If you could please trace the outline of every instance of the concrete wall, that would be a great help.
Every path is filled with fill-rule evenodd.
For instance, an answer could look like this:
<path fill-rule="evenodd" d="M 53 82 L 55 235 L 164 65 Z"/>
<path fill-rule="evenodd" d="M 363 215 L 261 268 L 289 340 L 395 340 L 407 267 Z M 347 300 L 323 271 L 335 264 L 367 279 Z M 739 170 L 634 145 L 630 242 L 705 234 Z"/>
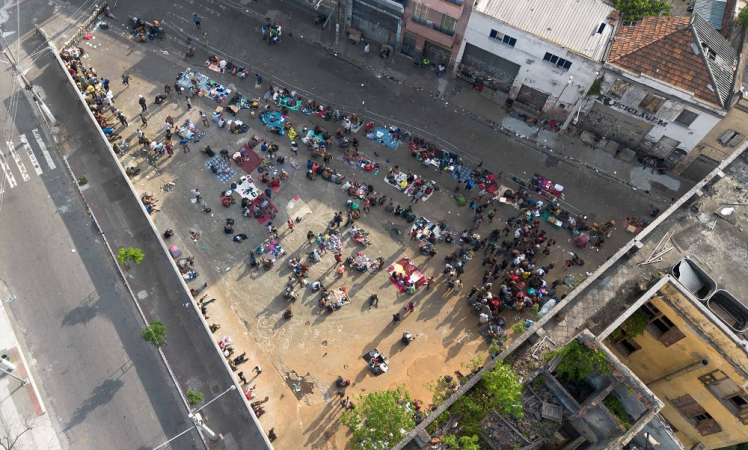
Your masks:
<path fill-rule="evenodd" d="M 717 140 L 729 130 L 737 131 L 745 136 L 748 135 L 748 127 L 745 126 L 748 121 L 748 100 L 741 99 L 716 126 L 713 127 L 694 148 L 673 170 L 674 173 L 681 174 L 702 154 L 716 161 L 721 161 L 734 152 L 740 146 L 724 146 Z"/>
<path fill-rule="evenodd" d="M 674 139 L 680 143 L 677 147 L 688 153 L 705 137 L 724 116 L 727 112 L 716 106 L 707 104 L 695 99 L 689 94 L 653 79 L 644 76 L 638 77 L 611 66 L 606 65 L 604 73 L 605 80 L 602 87 L 601 92 L 607 97 L 635 112 L 629 114 L 641 118 L 646 115 L 646 120 L 655 125 L 645 140 L 645 145 L 653 148 L 653 154 L 660 157 L 667 157 L 667 154 L 658 154 L 655 144 L 664 136 Z M 667 99 L 654 114 L 640 107 L 641 101 L 650 93 Z M 695 121 L 688 126 L 678 124 L 674 121 L 685 108 L 699 115 Z M 623 95 L 619 97 L 609 91 L 616 79 L 626 82 L 630 85 Z M 621 106 L 615 106 L 618 111 L 625 111 Z"/>
<path fill-rule="evenodd" d="M 667 283 L 659 291 L 658 296 L 651 297 L 650 301 L 685 334 L 684 338 L 668 347 L 663 346 L 649 331 L 633 339 L 642 348 L 625 357 L 607 340 L 605 345 L 644 382 L 649 383 L 704 358 L 709 359 L 709 364 L 664 382 L 651 386 L 652 390 L 666 405 L 660 413 L 677 429 L 676 435 L 687 449 L 701 442 L 708 448 L 718 448 L 748 441 L 748 425 L 743 425 L 698 378 L 718 369 L 728 377 L 739 386 L 747 381 L 746 372 L 734 366 L 731 360 L 719 349 L 724 345 L 731 345 L 719 336 L 720 330 L 688 299 Z M 668 400 L 677 398 L 689 393 L 719 424 L 723 431 L 703 437 L 694 427 Z"/>
<path fill-rule="evenodd" d="M 521 66 L 520 70 L 509 93 L 510 98 L 515 99 L 523 84 L 550 95 L 543 108 L 544 113 L 554 112 L 561 115 L 567 115 L 573 111 L 573 105 L 582 98 L 594 81 L 602 66 L 601 62 L 593 61 L 546 41 L 497 21 L 481 13 L 474 13 L 470 17 L 462 44 L 458 56 L 458 64 L 462 57 L 466 42 Z M 567 71 L 543 60 L 546 51 L 569 61 L 573 64 Z M 517 39 L 514 48 L 489 37 L 492 29 Z M 570 76 L 573 77 L 571 85 L 566 86 Z M 562 103 L 567 108 L 561 108 Z"/>

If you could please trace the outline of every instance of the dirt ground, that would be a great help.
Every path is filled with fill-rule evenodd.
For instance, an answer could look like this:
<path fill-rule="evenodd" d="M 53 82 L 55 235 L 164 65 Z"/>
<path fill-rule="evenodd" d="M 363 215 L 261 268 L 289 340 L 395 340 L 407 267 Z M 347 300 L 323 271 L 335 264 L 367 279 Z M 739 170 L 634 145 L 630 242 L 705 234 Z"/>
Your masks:
<path fill-rule="evenodd" d="M 429 403 L 431 394 L 424 385 L 440 376 L 451 373 L 475 356 L 487 357 L 488 343 L 478 333 L 478 318 L 470 312 L 464 293 L 446 293 L 441 277 L 429 292 L 422 288 L 413 296 L 396 291 L 384 270 L 376 274 L 346 272 L 341 279 L 334 272 L 335 261 L 330 253 L 323 255 L 321 263 L 311 266 L 309 281 L 320 279 L 333 290 L 345 285 L 353 302 L 334 313 L 321 312 L 317 306 L 319 295 L 297 285 L 298 299 L 292 303 L 282 297 L 284 286 L 291 271 L 286 261 L 295 256 L 307 264 L 307 231 L 323 232 L 336 210 L 344 210 L 348 196 L 339 186 L 321 179 L 307 180 L 304 169 L 310 154 L 302 144 L 298 157 L 299 171 L 286 162 L 290 177 L 271 198 L 279 213 L 274 221 L 287 254 L 272 270 L 251 270 L 247 264 L 251 252 L 269 236 L 266 227 L 253 218 L 242 217 L 240 206 L 221 207 L 219 194 L 227 188 L 206 166 L 209 159 L 199 151 L 209 144 L 216 153 L 224 148 L 233 153 L 252 136 L 277 142 L 285 158 L 292 157 L 288 138 L 269 133 L 244 109 L 237 116 L 251 126 L 250 133 L 235 135 L 211 122 L 208 128 L 199 123 L 198 110 L 210 115 L 217 105 L 211 99 L 195 98 L 193 109 L 188 113 L 184 97 L 169 99 L 163 106 L 152 105 L 153 97 L 181 71 L 176 64 L 165 64 L 161 78 L 141 75 L 143 51 L 125 52 L 127 57 L 114 59 L 99 49 L 89 49 L 92 65 L 102 72 L 104 67 L 117 67 L 110 80 L 127 71 L 134 77 L 128 90 L 113 81 L 116 106 L 124 111 L 131 123 L 129 128 L 116 127 L 131 143 L 130 153 L 120 158 L 124 166 L 139 166 L 143 171 L 132 180 L 138 191 L 154 193 L 160 202 L 153 218 L 160 230 L 173 229 L 176 234 L 166 242 L 195 257 L 200 277 L 189 284 L 196 288 L 206 282 L 208 299 L 217 299 L 208 306 L 207 323 L 222 326 L 215 334 L 216 341 L 230 335 L 238 354 L 247 351 L 248 362 L 240 366 L 259 399 L 270 398 L 260 419 L 266 431 L 274 427 L 279 437 L 273 444 L 278 448 L 345 448 L 348 437 L 344 427 L 339 427 L 340 407 L 334 380 L 340 375 L 352 382 L 345 395 L 352 396 L 405 384 L 415 397 Z M 378 176 L 334 159 L 331 165 L 351 179 L 363 181 L 405 206 L 411 199 L 382 181 L 388 167 L 397 164 L 443 187 L 427 201 L 414 205 L 415 214 L 436 221 L 446 218 L 454 229 L 466 229 L 473 218 L 467 207 L 458 208 L 452 196 L 453 179 L 417 163 L 402 144 L 396 151 L 367 140 L 359 132 L 362 153 L 381 163 Z M 362 250 L 372 259 L 383 256 L 387 265 L 408 255 L 426 276 L 437 276 L 444 266 L 444 256 L 458 247 L 438 243 L 438 255 L 431 260 L 420 254 L 416 243 L 408 239 L 409 224 L 376 206 L 355 223 L 369 232 L 372 244 L 366 249 L 344 237 L 343 258 Z M 180 126 L 188 117 L 207 133 L 198 144 L 190 144 L 190 154 L 178 150 L 173 158 L 162 157 L 151 166 L 133 136 L 140 125 L 138 93 L 148 98 L 146 135 L 162 140 L 164 118 L 170 114 Z M 542 264 L 555 261 L 559 267 L 546 276 L 549 282 L 564 275 L 561 264 L 571 248 L 567 234 L 548 229 L 561 245 Z M 375 348 L 389 357 L 390 371 L 374 377 L 361 356 Z M 466 267 L 463 292 L 482 280 L 481 252 Z M 296 128 L 319 124 L 333 132 L 336 124 L 292 112 L 290 119 Z M 480 232 L 487 234 L 517 212 L 509 206 L 498 205 L 499 213 L 493 225 L 484 223 Z M 238 244 L 222 231 L 226 218 L 234 218 L 236 233 L 247 233 L 249 240 Z M 190 191 L 198 187 L 212 212 L 203 214 Z M 604 252 L 587 252 L 588 271 L 605 259 Z M 532 315 L 526 311 L 522 317 L 514 312 L 506 317 L 507 327 Z M 408 347 L 399 342 L 405 330 L 417 337 Z M 376 291 L 379 295 L 379 307 L 369 308 L 368 297 Z M 404 315 L 403 306 L 411 298 L 417 306 L 414 312 Z M 302 217 L 292 233 L 285 224 L 288 218 Z M 241 92 L 258 96 L 265 91 L 251 89 L 249 80 Z M 232 163 L 233 181 L 246 173 Z M 405 316 L 401 323 L 392 324 L 392 315 L 399 311 Z M 390 232 L 392 222 L 404 233 L 397 238 Z M 295 315 L 288 321 L 281 316 L 289 306 Z M 175 187 L 167 192 L 160 187 L 173 180 Z M 259 376 L 251 371 L 256 364 L 263 368 Z M 190 238 L 190 230 L 200 235 L 195 242 Z M 338 158 L 343 152 L 333 148 L 333 155 Z M 259 185 L 259 174 L 251 174 Z M 112 47 L 124 44 L 107 42 Z"/>

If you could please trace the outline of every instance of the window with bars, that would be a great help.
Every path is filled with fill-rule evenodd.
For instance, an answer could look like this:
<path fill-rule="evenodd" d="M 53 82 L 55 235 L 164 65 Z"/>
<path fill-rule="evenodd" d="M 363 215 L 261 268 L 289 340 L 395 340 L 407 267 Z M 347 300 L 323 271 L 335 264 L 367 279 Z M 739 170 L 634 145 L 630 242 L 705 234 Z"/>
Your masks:
<path fill-rule="evenodd" d="M 553 54 L 546 52 L 544 56 L 543 60 L 552 64 L 556 65 L 556 66 L 565 70 L 569 70 L 572 64 L 571 62 L 565 59 Z"/>
<path fill-rule="evenodd" d="M 492 29 L 489 35 L 490 38 L 497 40 L 511 47 L 514 47 L 517 41 L 517 39 Z"/>

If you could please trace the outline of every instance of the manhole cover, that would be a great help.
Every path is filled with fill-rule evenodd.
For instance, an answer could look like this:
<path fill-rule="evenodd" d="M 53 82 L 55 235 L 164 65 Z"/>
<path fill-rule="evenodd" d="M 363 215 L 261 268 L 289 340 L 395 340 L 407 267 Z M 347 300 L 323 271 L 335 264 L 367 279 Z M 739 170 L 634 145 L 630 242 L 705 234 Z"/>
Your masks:
<path fill-rule="evenodd" d="M 210 387 L 213 394 L 218 394 L 220 390 L 220 388 L 218 385 L 214 385 Z"/>

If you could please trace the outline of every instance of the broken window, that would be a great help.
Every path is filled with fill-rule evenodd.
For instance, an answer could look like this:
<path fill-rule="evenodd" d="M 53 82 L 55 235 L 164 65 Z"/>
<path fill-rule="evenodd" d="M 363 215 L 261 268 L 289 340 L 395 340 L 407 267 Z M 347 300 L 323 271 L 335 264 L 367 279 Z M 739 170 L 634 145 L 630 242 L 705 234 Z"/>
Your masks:
<path fill-rule="evenodd" d="M 644 99 L 640 102 L 639 107 L 649 112 L 653 113 L 657 112 L 662 104 L 666 100 L 662 97 L 651 94 L 647 94 Z"/>
<path fill-rule="evenodd" d="M 677 409 L 679 413 L 685 417 L 699 432 L 703 436 L 717 433 L 721 431 L 721 427 L 705 409 L 695 401 L 691 395 L 685 395 L 668 401 Z"/>
<path fill-rule="evenodd" d="M 647 331 L 667 348 L 682 339 L 685 338 L 685 334 L 676 327 L 672 321 L 671 321 L 650 302 L 646 302 L 641 308 L 650 318 L 647 325 Z"/>
<path fill-rule="evenodd" d="M 630 84 L 621 79 L 616 79 L 611 86 L 608 91 L 609 95 L 614 97 L 621 98 L 626 92 L 630 86 Z"/>
<path fill-rule="evenodd" d="M 625 357 L 627 357 L 633 353 L 641 349 L 641 346 L 636 343 L 633 339 L 629 339 L 623 336 L 613 342 L 615 348 Z"/>
<path fill-rule="evenodd" d="M 681 125 L 688 127 L 694 122 L 699 115 L 688 110 L 684 109 L 678 116 L 675 120 L 675 122 Z"/>
<path fill-rule="evenodd" d="M 745 395 L 741 387 L 720 370 L 716 370 L 697 378 L 703 383 L 707 390 L 725 406 L 725 408 L 738 418 L 744 424 L 748 424 L 748 395 Z"/>

